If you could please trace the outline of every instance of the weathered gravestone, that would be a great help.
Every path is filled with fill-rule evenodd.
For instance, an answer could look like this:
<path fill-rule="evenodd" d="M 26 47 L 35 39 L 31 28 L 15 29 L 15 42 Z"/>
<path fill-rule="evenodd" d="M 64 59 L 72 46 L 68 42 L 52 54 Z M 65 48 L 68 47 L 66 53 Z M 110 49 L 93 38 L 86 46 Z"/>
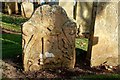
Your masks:
<path fill-rule="evenodd" d="M 77 36 L 83 36 L 83 33 L 85 35 L 89 33 L 89 31 L 91 20 L 92 6 L 92 2 L 83 2 L 77 1 L 76 4 L 74 0 L 64 1 L 66 0 L 59 0 L 59 5 L 64 8 L 70 18 L 74 18 L 76 20 L 77 26 L 77 31 L 78 29 L 77 34 Z"/>
<path fill-rule="evenodd" d="M 95 23 L 94 36 L 93 40 L 93 44 L 91 56 L 91 66 L 95 66 L 104 65 L 116 66 L 120 64 L 119 62 L 118 64 L 118 59 L 120 59 L 118 56 L 119 55 L 118 46 L 119 42 L 118 44 L 118 3 L 116 2 L 112 2 L 108 3 L 101 3 L 99 7 L 98 5 L 97 15 Z M 90 48 L 90 44 L 89 42 L 89 46 Z"/>
<path fill-rule="evenodd" d="M 9 15 L 10 15 L 15 12 L 16 14 L 18 11 L 18 9 L 17 2 L 5 2 L 5 8 Z"/>
<path fill-rule="evenodd" d="M 56 68 L 60 67 L 73 68 L 75 63 L 75 44 L 76 24 L 68 18 L 65 11 L 59 6 L 55 5 L 51 6 L 47 5 L 43 5 L 43 6 L 38 7 L 30 19 L 30 20 L 23 24 L 23 29 L 22 27 L 23 35 L 22 33 L 23 39 L 22 45 L 23 47 L 23 52 L 24 62 L 23 60 L 24 66 L 24 70 L 27 71 L 31 71 L 48 68 Z"/>
<path fill-rule="evenodd" d="M 34 10 L 34 8 L 33 3 L 27 2 L 23 2 L 21 5 L 22 16 L 26 18 L 30 18 Z"/>
<path fill-rule="evenodd" d="M 75 15 L 76 14 L 75 16 L 77 24 L 77 28 L 78 28 L 80 32 L 78 34 L 79 36 L 85 34 L 89 33 L 89 29 L 91 24 L 91 20 L 92 6 L 92 2 L 77 2 L 76 7 Z"/>

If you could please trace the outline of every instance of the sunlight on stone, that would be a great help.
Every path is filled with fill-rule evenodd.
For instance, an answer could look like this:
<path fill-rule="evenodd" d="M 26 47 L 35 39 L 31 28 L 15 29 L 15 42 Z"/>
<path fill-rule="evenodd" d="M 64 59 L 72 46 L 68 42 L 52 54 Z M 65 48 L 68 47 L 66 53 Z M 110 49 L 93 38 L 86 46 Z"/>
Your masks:
<path fill-rule="evenodd" d="M 45 56 L 48 57 L 55 57 L 53 53 L 45 52 Z"/>

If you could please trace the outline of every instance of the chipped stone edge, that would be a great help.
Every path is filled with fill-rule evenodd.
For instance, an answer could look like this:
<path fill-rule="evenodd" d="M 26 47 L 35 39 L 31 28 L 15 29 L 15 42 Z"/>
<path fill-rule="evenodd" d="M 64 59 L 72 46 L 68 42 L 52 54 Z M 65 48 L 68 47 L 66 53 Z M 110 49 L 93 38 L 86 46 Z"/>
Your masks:
<path fill-rule="evenodd" d="M 118 5 L 118 64 L 120 68 L 120 9 L 119 11 L 120 7 L 119 9 L 120 2 L 119 0 Z"/>

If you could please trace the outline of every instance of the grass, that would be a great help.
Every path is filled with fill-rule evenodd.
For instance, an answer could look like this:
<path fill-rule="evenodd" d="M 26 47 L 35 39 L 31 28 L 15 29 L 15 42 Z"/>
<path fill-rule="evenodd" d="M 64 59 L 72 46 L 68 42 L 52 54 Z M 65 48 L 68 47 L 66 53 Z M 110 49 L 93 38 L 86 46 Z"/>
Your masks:
<path fill-rule="evenodd" d="M 2 58 L 5 59 L 12 57 L 13 58 L 17 56 L 17 55 L 21 55 L 22 53 L 22 48 L 20 47 L 22 47 L 21 43 L 22 45 L 21 38 L 22 40 L 21 34 L 2 34 L 2 38 L 1 36 L 0 39 L 2 42 Z M 27 21 L 29 19 L 26 19 L 22 17 L 18 16 L 20 17 L 12 16 L 11 16 L 4 14 L 1 13 L 0 16 L 1 19 L 2 17 L 2 21 L 0 23 L 1 24 L 3 25 L 0 27 L 8 30 L 17 32 L 21 32 L 21 24 Z"/>
<path fill-rule="evenodd" d="M 21 32 L 21 24 L 28 20 L 29 19 L 26 19 L 22 17 L 11 16 L 4 14 L 2 14 L 0 15 L 2 19 L 2 23 L 1 21 L 0 24 L 2 24 L 1 28 L 2 28 L 13 31 L 17 32 Z"/>
<path fill-rule="evenodd" d="M 21 55 L 22 54 L 21 41 L 21 35 L 11 34 L 2 34 L 2 37 L 0 39 L 2 42 L 2 58 L 4 59 L 12 57 L 13 58 L 20 54 Z"/>

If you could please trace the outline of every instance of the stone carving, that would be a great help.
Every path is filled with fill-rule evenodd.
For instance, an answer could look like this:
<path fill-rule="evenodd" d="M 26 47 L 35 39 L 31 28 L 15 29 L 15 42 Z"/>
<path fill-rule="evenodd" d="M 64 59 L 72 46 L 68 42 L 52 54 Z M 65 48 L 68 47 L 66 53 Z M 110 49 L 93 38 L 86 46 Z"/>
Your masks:
<path fill-rule="evenodd" d="M 34 8 L 33 3 L 27 2 L 23 2 L 21 5 L 22 16 L 26 18 L 30 18 L 34 10 Z"/>
<path fill-rule="evenodd" d="M 120 64 L 119 62 L 118 64 L 118 52 L 119 54 L 118 49 L 119 49 L 118 46 L 119 42 L 118 44 L 118 4 L 117 2 L 113 3 L 115 2 L 111 2 L 109 3 L 102 3 L 102 5 L 98 7 L 98 11 L 101 11 L 99 10 L 103 9 L 102 12 L 97 13 L 97 15 L 95 25 L 94 33 L 93 44 L 94 44 L 92 48 L 91 59 L 91 66 L 98 66 L 102 64 L 104 64 L 112 66 L 116 66 Z M 107 6 L 105 7 L 103 8 L 105 9 L 102 8 L 104 4 L 105 5 Z"/>
<path fill-rule="evenodd" d="M 51 6 L 47 5 L 43 5 L 43 6 L 38 7 L 32 16 L 29 20 L 23 24 L 22 32 L 23 31 L 22 37 L 23 57 L 24 71 L 33 71 L 41 69 L 50 68 L 66 67 L 67 68 L 74 68 L 75 60 L 75 42 L 76 26 L 75 22 L 74 22 L 67 17 L 65 10 L 64 10 L 59 6 L 55 5 Z"/>

